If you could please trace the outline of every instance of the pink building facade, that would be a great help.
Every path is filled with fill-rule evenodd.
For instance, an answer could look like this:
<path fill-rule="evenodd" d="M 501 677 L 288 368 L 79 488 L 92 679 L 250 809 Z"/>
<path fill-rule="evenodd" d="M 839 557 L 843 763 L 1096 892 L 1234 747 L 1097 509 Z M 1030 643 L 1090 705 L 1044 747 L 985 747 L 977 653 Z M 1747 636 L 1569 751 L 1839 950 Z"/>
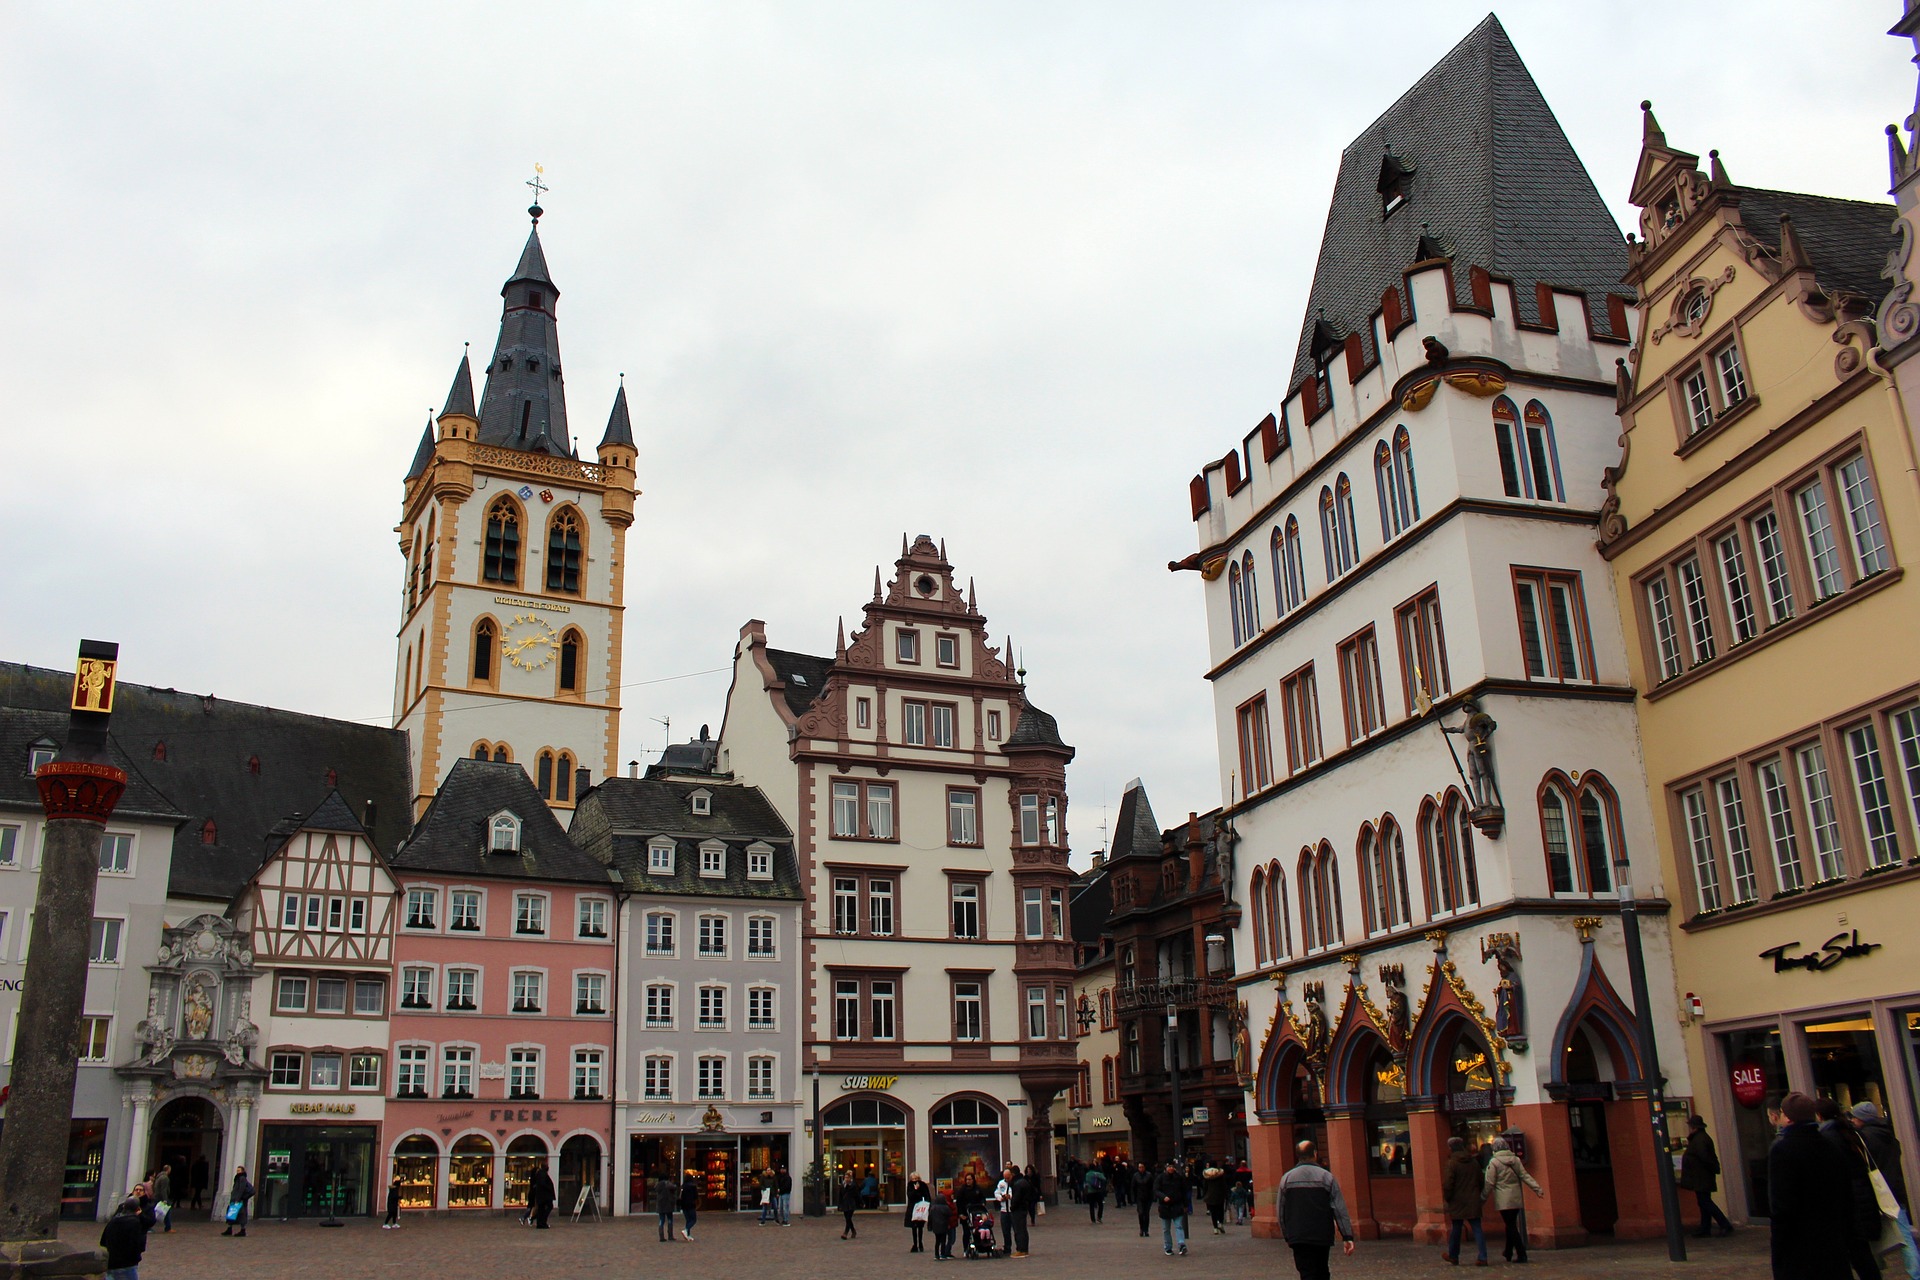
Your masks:
<path fill-rule="evenodd" d="M 529 1177 L 543 1163 L 558 1188 L 557 1213 L 572 1213 L 587 1200 L 608 1211 L 614 1037 L 616 886 L 603 866 L 575 849 L 518 764 L 459 761 L 394 863 L 398 894 L 395 924 L 391 1091 L 385 1123 L 387 1177 L 400 1177 L 403 1209 L 418 1211 L 496 1211 L 525 1205 Z"/>

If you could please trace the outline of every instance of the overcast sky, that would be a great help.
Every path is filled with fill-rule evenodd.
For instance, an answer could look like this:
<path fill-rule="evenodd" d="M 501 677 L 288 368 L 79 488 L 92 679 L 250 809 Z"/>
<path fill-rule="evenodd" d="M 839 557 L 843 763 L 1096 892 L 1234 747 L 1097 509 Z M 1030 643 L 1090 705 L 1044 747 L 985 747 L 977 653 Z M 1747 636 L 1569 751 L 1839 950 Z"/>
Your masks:
<path fill-rule="evenodd" d="M 0 495 L 5 658 L 66 668 L 82 635 L 121 642 L 124 679 L 386 724 L 403 572 L 394 534 L 403 477 L 428 409 L 440 407 L 464 340 L 490 352 L 536 161 L 550 186 L 542 235 L 556 284 L 571 422 L 589 452 L 625 371 L 645 491 L 630 538 L 622 760 L 720 719 L 736 630 L 758 616 L 775 646 L 830 653 L 838 615 L 853 623 L 904 532 L 943 536 L 960 578 L 974 577 L 995 639 L 1012 632 L 1035 700 L 1080 750 L 1070 775 L 1075 850 L 1090 851 L 1127 778 L 1143 775 L 1163 825 L 1219 803 L 1199 578 L 1164 568 L 1194 548 L 1185 482 L 1280 402 L 1341 148 L 1485 14 L 1484 3 L 308 4 L 77 4 L 13 0 L 0 46 L 9 302 L 3 308 L 5 483 Z M 1737 183 L 1884 199 L 1885 125 L 1911 110 L 1916 77 L 1891 26 L 1898 0 L 1548 3 L 1506 5 L 1498 14 L 1622 224 L 1645 96 L 1677 147 L 1720 151 Z"/>

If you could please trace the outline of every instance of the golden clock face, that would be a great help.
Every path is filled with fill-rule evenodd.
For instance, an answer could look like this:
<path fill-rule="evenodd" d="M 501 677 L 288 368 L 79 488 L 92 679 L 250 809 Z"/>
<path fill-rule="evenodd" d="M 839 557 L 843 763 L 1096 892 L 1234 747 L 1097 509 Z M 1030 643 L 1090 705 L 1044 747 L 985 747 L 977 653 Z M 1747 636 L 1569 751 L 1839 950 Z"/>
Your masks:
<path fill-rule="evenodd" d="M 502 651 L 508 662 L 522 670 L 535 671 L 545 667 L 557 654 L 559 645 L 556 634 L 550 625 L 536 615 L 522 614 L 513 618 L 504 630 Z"/>

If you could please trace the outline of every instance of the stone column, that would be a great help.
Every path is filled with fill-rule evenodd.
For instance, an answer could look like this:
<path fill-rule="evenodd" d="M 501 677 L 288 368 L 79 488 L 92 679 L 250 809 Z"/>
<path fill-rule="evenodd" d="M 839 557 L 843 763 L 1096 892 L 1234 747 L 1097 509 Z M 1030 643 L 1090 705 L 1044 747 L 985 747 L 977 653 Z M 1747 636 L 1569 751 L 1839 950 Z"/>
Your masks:
<path fill-rule="evenodd" d="M 1445 1244 L 1449 1227 L 1442 1181 L 1448 1149 L 1447 1140 L 1452 1135 L 1446 1117 L 1433 1106 L 1408 1109 L 1409 1139 L 1414 1177 L 1415 1220 L 1412 1239 L 1421 1244 Z"/>
<path fill-rule="evenodd" d="M 228 1191 L 239 1168 L 247 1167 L 249 1179 L 258 1187 L 260 1171 L 253 1168 L 250 1156 L 250 1147 L 254 1098 L 249 1090 L 240 1087 L 233 1092 L 229 1106 L 225 1131 L 227 1136 L 222 1161 L 224 1172 L 223 1180 L 213 1189 L 215 1203 L 223 1212 Z"/>
<path fill-rule="evenodd" d="M 1505 1108 L 1508 1126 L 1519 1129 L 1526 1137 L 1525 1167 L 1543 1187 L 1544 1197 L 1523 1196 L 1529 1247 L 1551 1249 L 1583 1246 L 1590 1241 L 1581 1219 L 1576 1172 L 1572 1158 L 1571 1135 L 1566 1103 L 1547 1101 L 1528 1104 L 1513 1104 Z"/>
<path fill-rule="evenodd" d="M 132 1117 L 128 1134 L 128 1147 L 125 1176 L 119 1195 L 123 1197 L 145 1174 L 144 1162 L 148 1147 L 148 1138 L 153 1094 L 150 1088 L 141 1086 L 130 1094 Z"/>
<path fill-rule="evenodd" d="M 1249 1127 L 1250 1164 L 1254 1174 L 1254 1201 L 1251 1231 L 1254 1238 L 1269 1239 L 1282 1238 L 1277 1219 L 1277 1190 L 1280 1180 L 1295 1162 L 1291 1112 Z"/>
<path fill-rule="evenodd" d="M 1604 1110 L 1616 1203 L 1615 1237 L 1621 1239 L 1661 1238 L 1665 1236 L 1666 1222 L 1660 1200 L 1657 1159 L 1671 1157 L 1657 1150 L 1652 1131 L 1650 1102 L 1645 1095 L 1628 1095 L 1605 1104 Z"/>
<path fill-rule="evenodd" d="M 1359 1107 L 1327 1107 L 1325 1163 L 1342 1187 L 1356 1239 L 1377 1239 L 1381 1233 L 1374 1211 L 1364 1115 Z"/>

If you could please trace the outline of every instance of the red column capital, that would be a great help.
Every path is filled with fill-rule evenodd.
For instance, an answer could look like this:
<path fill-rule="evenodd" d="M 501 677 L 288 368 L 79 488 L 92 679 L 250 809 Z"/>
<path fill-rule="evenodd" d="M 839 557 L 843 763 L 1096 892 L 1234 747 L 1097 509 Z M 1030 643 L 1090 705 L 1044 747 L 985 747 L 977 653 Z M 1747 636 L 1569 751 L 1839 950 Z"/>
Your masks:
<path fill-rule="evenodd" d="M 127 785 L 127 773 L 114 766 L 88 762 L 56 760 L 40 767 L 36 772 L 35 777 L 44 811 L 48 820 L 65 819 L 89 820 L 104 824 L 111 816 Z"/>

